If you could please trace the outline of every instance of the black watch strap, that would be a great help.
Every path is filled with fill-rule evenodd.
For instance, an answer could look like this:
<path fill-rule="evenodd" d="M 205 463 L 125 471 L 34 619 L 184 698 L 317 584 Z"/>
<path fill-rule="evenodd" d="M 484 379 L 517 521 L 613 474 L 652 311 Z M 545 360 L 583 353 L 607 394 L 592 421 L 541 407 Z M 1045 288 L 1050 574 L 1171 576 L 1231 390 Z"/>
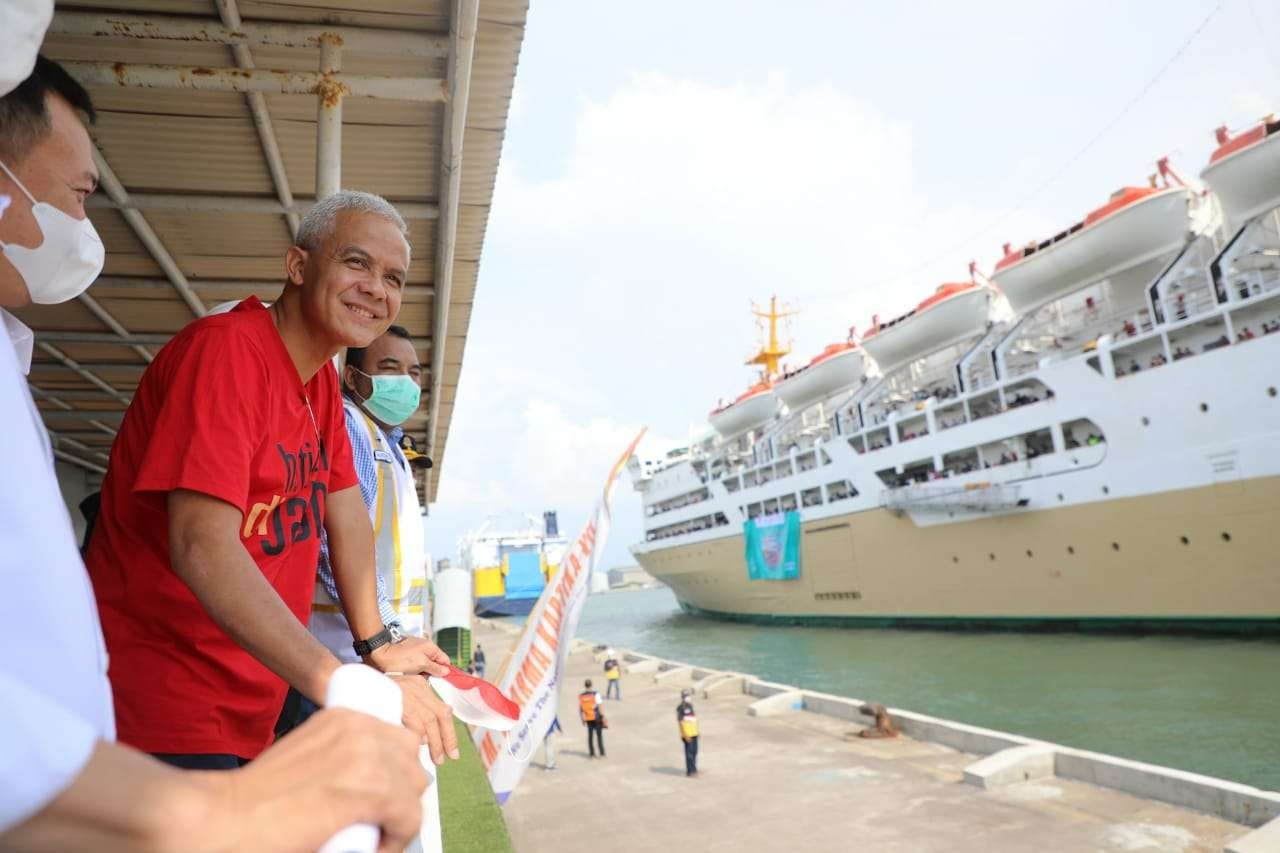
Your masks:
<path fill-rule="evenodd" d="M 367 657 L 376 649 L 393 642 L 392 632 L 390 628 L 384 627 L 381 631 L 370 637 L 364 640 L 358 640 L 353 643 L 353 648 L 357 656 L 362 658 Z"/>

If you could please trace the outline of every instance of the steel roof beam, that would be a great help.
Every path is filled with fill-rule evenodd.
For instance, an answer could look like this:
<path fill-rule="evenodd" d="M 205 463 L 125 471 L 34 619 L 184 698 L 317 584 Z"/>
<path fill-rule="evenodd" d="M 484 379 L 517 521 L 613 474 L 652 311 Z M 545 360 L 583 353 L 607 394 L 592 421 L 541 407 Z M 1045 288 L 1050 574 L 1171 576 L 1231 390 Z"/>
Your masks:
<path fill-rule="evenodd" d="M 56 440 L 53 452 L 54 456 L 59 459 L 86 469 L 104 476 L 107 468 L 57 448 Z"/>
<path fill-rule="evenodd" d="M 93 416 L 101 414 L 112 414 L 110 413 L 80 412 L 63 399 L 63 393 L 56 394 L 39 387 L 33 383 L 29 383 L 29 387 L 33 395 L 49 401 L 65 412 L 70 411 L 85 415 L 84 419 L 97 429 L 113 438 L 117 435 L 117 431 Z M 61 413 L 42 412 L 42 416 Z"/>
<path fill-rule="evenodd" d="M 88 422 L 96 426 L 100 425 L 109 429 L 105 422 L 117 423 L 124 417 L 124 412 L 112 412 L 73 410 L 56 411 L 52 410 L 46 410 L 41 412 L 42 417 L 46 424 L 53 424 L 73 422 Z"/>
<path fill-rule="evenodd" d="M 439 199 L 441 203 L 435 273 L 436 292 L 433 309 L 430 398 L 426 448 L 427 455 L 435 455 L 447 346 L 448 319 L 455 251 L 463 149 L 478 16 L 478 0 L 453 0 L 451 11 L 447 79 L 448 93 L 443 126 Z M 430 497 L 432 470 L 425 472 L 425 493 Z"/>
<path fill-rule="evenodd" d="M 116 334 L 121 337 L 128 337 L 129 333 L 118 320 L 89 294 L 86 292 L 79 295 L 78 299 L 96 317 Z M 148 364 L 153 360 L 153 356 L 147 348 L 138 344 L 133 344 L 132 347 Z"/>
<path fill-rule="evenodd" d="M 235 212 L 296 215 L 304 213 L 317 201 L 310 197 L 291 197 L 287 205 L 279 200 L 258 196 L 165 193 L 129 193 L 129 206 L 123 206 L 108 197 L 95 195 L 88 198 L 86 206 L 92 208 L 175 211 L 173 212 Z M 435 219 L 440 216 L 437 204 L 413 202 L 391 202 L 397 211 L 407 219 Z"/>
<path fill-rule="evenodd" d="M 133 334 L 122 336 L 113 333 L 70 331 L 50 331 L 40 330 L 36 332 L 37 342 L 111 344 L 126 346 L 140 345 L 145 346 L 166 344 L 172 335 L 156 333 Z"/>
<path fill-rule="evenodd" d="M 84 367 L 57 348 L 43 340 L 37 340 L 37 346 L 42 350 L 52 356 L 67 367 L 117 400 L 127 406 L 131 403 L 131 396 L 120 391 L 97 375 Z"/>
<path fill-rule="evenodd" d="M 55 16 L 49 32 L 54 34 L 150 40 L 169 40 L 237 46 L 318 48 L 324 36 L 337 36 L 351 51 L 417 57 L 444 58 L 448 54 L 449 40 L 445 35 L 377 28 L 316 24 L 240 22 L 219 26 L 204 19 L 173 16 L 59 11 Z"/>
<path fill-rule="evenodd" d="M 75 408 L 65 401 L 100 401 L 115 400 L 115 396 L 101 390 L 85 389 L 75 389 L 59 388 L 52 391 L 39 388 L 34 385 L 29 385 L 34 395 L 58 404 L 64 409 Z"/>
<path fill-rule="evenodd" d="M 99 170 L 99 183 L 110 198 L 121 206 L 121 214 L 196 316 L 201 318 L 207 312 L 199 297 L 192 290 L 186 278 L 167 249 L 146 220 L 137 210 L 128 209 L 131 198 L 95 144 L 94 158 Z"/>
<path fill-rule="evenodd" d="M 206 280 L 198 279 L 192 282 L 192 287 L 215 295 L 224 294 L 234 295 L 245 290 L 278 290 L 284 286 L 281 281 L 249 280 Z M 100 276 L 95 283 L 95 287 L 123 287 L 141 289 L 170 290 L 172 285 L 166 280 L 125 276 Z M 432 285 L 407 285 L 402 292 L 403 296 L 428 297 L 434 295 L 435 289 Z M 126 297 L 113 295 L 107 298 L 117 299 Z"/>
<path fill-rule="evenodd" d="M 251 92 L 245 96 L 249 107 L 273 184 L 282 207 L 291 236 L 296 236 L 301 219 L 294 208 L 294 201 L 273 125 L 263 94 L 259 92 Z M 243 32 L 243 26 L 236 0 L 214 0 L 223 26 L 232 31 Z M 248 45 L 235 43 L 232 47 L 233 56 L 238 67 L 251 70 L 256 67 Z"/>
<path fill-rule="evenodd" d="M 63 60 L 59 63 L 83 85 L 91 86 L 234 92 L 242 93 L 257 92 L 272 94 L 304 94 L 322 96 L 327 92 L 339 92 L 344 96 L 364 97 L 415 102 L 442 102 L 446 100 L 445 81 L 439 78 L 419 77 L 398 77 L 261 69 L 219 68 L 157 64 L 116 63 L 97 61 Z"/>

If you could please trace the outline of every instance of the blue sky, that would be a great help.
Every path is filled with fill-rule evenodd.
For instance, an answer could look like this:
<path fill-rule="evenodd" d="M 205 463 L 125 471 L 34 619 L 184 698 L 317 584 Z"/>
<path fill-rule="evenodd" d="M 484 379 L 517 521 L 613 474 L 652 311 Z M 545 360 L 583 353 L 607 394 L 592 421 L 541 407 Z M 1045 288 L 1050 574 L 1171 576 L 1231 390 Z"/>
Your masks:
<path fill-rule="evenodd" d="M 627 4 L 534 0 L 519 68 L 440 491 L 428 521 L 428 545 L 435 557 L 454 556 L 458 537 L 489 515 L 557 509 L 570 536 L 582 525 L 614 457 L 643 424 L 661 445 L 705 429 L 706 411 L 751 383 L 743 362 L 757 339 L 748 306 L 776 294 L 802 311 L 791 326 L 798 363 L 872 317 L 908 309 L 943 281 L 962 279 L 971 258 L 989 272 L 1002 244 L 1046 236 L 1100 205 L 1122 184 L 1143 184 L 1161 155 L 1195 176 L 1206 162 L 1218 124 L 1241 128 L 1280 106 L 1280 7 L 1265 0 L 1178 0 L 1174 2 L 655 2 Z M 640 538 L 640 506 L 624 474 L 604 566 L 631 563 L 626 547 Z M 1178 49 L 1213 12 L 1200 33 L 1175 60 Z"/>

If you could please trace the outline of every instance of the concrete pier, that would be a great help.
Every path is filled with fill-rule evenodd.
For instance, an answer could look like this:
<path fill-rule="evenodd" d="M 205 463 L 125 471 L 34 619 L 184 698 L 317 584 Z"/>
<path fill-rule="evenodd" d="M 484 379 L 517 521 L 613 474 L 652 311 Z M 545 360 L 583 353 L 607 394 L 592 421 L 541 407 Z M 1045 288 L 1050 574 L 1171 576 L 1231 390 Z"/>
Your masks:
<path fill-rule="evenodd" d="M 580 646 L 571 658 L 558 712 L 565 734 L 556 738 L 558 770 L 545 771 L 540 748 L 504 811 L 517 853 L 596 851 L 925 851 L 1221 851 L 1280 813 L 1280 797 L 1226 782 L 1197 794 L 1205 778 L 1166 770 L 1183 797 L 1198 796 L 1207 806 L 1200 812 L 1071 778 L 1073 764 L 1094 754 L 1071 750 L 1063 760 L 1060 747 L 917 715 L 894 716 L 910 735 L 888 740 L 865 740 L 855 736 L 870 720 L 857 714 L 858 701 L 803 691 L 756 681 L 740 674 L 725 679 L 697 666 L 627 655 L 621 701 L 606 700 L 608 758 L 589 759 L 575 695 L 587 677 L 604 693 L 603 670 L 595 655 Z M 698 778 L 687 779 L 674 715 L 681 688 L 696 684 L 704 688 L 694 698 L 701 729 Z M 509 627 L 480 623 L 475 632 L 496 664 L 515 641 Z M 1135 773 L 1149 766 L 1098 755 Z M 1223 818 L 1234 809 L 1248 815 L 1238 823 Z M 748 711 L 774 696 L 766 714 Z"/>

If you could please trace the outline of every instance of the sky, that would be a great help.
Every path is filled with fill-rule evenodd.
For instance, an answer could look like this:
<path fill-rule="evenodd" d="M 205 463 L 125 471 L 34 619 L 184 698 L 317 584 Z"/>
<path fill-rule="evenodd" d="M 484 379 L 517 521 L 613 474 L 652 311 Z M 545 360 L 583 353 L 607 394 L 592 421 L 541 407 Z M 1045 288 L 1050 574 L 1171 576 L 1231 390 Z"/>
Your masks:
<path fill-rule="evenodd" d="M 1207 162 L 1217 125 L 1240 129 L 1280 106 L 1280 5 L 1266 0 L 935 2 L 700 2 L 586 3 L 575 0 L 533 0 L 520 61 L 440 488 L 427 520 L 427 545 L 435 558 L 456 556 L 458 538 L 492 515 L 500 521 L 555 508 L 564 533 L 574 536 L 592 511 L 612 463 L 642 426 L 649 429 L 645 452 L 658 452 L 706 431 L 706 412 L 755 381 L 743 362 L 759 342 L 750 306 L 774 296 L 799 310 L 790 325 L 795 365 L 881 316 L 907 311 L 943 282 L 965 280 L 971 259 L 989 273 L 1006 243 L 1047 237 L 1100 205 L 1121 185 L 1144 184 L 1162 155 L 1194 177 Z M 628 546 L 642 539 L 641 505 L 625 473 L 618 487 L 603 567 L 632 564 Z"/>

